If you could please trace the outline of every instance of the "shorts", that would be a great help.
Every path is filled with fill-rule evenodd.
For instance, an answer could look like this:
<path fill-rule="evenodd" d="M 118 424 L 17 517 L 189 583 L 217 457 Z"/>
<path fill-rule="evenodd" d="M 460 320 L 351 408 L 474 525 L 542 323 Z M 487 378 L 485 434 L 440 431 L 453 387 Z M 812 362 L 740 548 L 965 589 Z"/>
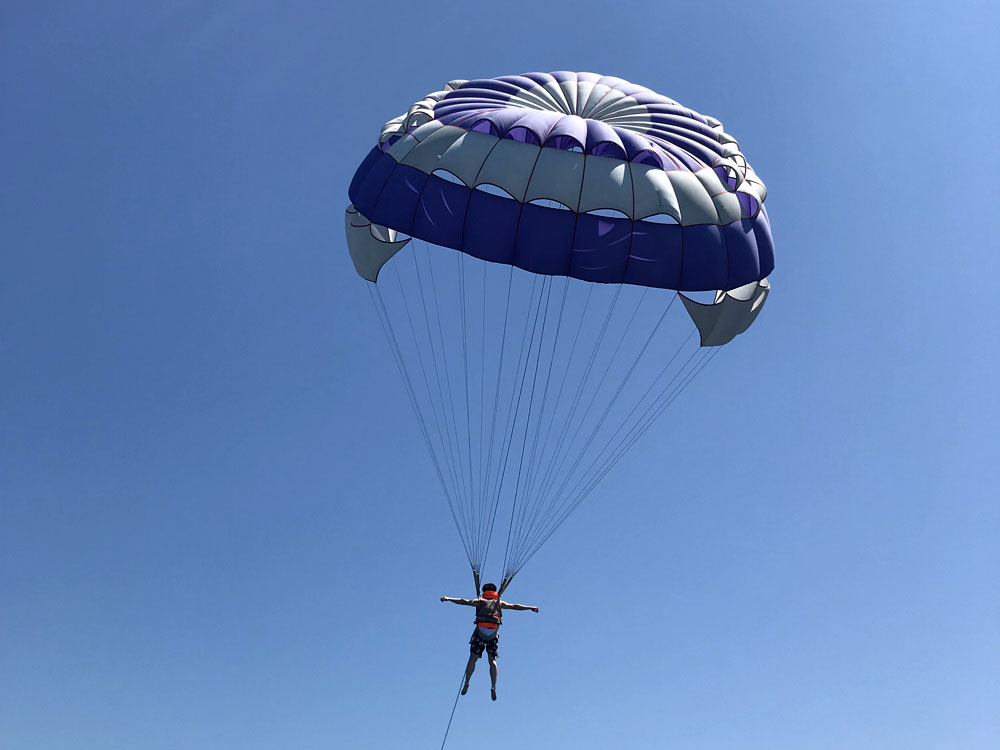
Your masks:
<path fill-rule="evenodd" d="M 476 656 L 477 660 L 479 657 L 480 659 L 485 649 L 491 659 L 495 659 L 498 654 L 498 650 L 499 636 L 496 630 L 492 632 L 497 633 L 491 637 L 484 637 L 481 633 L 482 628 L 476 627 L 470 639 L 470 653 Z"/>

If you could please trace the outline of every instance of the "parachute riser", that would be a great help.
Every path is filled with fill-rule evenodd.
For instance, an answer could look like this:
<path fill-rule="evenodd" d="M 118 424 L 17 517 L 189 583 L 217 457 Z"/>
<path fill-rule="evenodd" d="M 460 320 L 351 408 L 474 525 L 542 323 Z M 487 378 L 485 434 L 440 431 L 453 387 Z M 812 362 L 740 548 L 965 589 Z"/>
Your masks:
<path fill-rule="evenodd" d="M 510 575 L 509 577 L 504 577 L 499 588 L 498 593 L 498 597 L 502 595 L 509 585 L 513 579 L 514 575 Z"/>

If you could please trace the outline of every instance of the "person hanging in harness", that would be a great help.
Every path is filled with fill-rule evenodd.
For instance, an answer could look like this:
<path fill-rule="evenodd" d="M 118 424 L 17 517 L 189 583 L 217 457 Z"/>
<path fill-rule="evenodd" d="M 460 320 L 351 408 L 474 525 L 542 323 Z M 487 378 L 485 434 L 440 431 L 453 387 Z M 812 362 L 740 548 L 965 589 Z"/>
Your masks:
<path fill-rule="evenodd" d="M 475 629 L 470 640 L 470 655 L 465 674 L 465 681 L 461 691 L 462 696 L 467 693 L 470 679 L 475 669 L 476 663 L 485 650 L 488 655 L 491 680 L 491 699 L 497 700 L 496 686 L 498 670 L 496 661 L 499 641 L 498 631 L 501 624 L 503 609 L 539 612 L 539 607 L 501 602 L 495 584 L 488 583 L 483 585 L 482 596 L 476 599 L 455 598 L 442 596 L 440 601 L 476 607 Z"/>

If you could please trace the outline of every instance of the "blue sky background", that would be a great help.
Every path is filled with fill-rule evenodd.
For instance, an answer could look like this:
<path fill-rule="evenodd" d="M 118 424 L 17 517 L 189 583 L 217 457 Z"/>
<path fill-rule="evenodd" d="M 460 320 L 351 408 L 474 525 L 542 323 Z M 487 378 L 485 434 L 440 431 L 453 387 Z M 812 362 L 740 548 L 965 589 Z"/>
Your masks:
<path fill-rule="evenodd" d="M 772 294 L 758 323 L 709 368 L 518 577 L 509 598 L 541 606 L 541 614 L 512 613 L 504 627 L 499 703 L 490 703 L 484 673 L 459 705 L 448 746 L 467 747 L 479 736 L 525 748 L 991 749 L 1000 746 L 1000 519 L 996 494 L 998 443 L 997 205 L 998 9 L 994 3 L 657 3 L 475 3 L 6 2 L 0 22 L 0 747 L 41 749 L 438 747 L 467 651 L 469 612 L 436 600 L 469 592 L 468 568 L 368 296 L 347 255 L 342 226 L 348 181 L 385 121 L 449 79 L 564 69 L 603 72 L 643 84 L 724 122 L 765 182 L 778 253 Z"/>

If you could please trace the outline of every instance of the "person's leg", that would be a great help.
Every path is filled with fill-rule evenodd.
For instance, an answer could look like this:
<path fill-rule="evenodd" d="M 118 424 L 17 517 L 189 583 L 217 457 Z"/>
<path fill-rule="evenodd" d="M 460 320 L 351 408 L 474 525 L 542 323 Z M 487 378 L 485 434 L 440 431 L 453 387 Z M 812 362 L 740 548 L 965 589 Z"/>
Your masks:
<path fill-rule="evenodd" d="M 489 662 L 491 681 L 491 696 L 493 700 L 496 700 L 496 687 L 498 672 L 497 662 L 495 654 L 489 654 Z"/>
<path fill-rule="evenodd" d="M 472 675 L 475 669 L 476 663 L 479 657 L 475 652 L 471 653 L 467 664 L 465 676 L 465 687 L 467 688 Z"/>
<path fill-rule="evenodd" d="M 466 694 L 469 686 L 469 682 L 475 669 L 476 663 L 482 655 L 484 649 L 484 645 L 475 632 L 470 639 L 470 656 L 467 665 L 465 675 L 465 681 L 461 690 L 462 695 Z"/>

